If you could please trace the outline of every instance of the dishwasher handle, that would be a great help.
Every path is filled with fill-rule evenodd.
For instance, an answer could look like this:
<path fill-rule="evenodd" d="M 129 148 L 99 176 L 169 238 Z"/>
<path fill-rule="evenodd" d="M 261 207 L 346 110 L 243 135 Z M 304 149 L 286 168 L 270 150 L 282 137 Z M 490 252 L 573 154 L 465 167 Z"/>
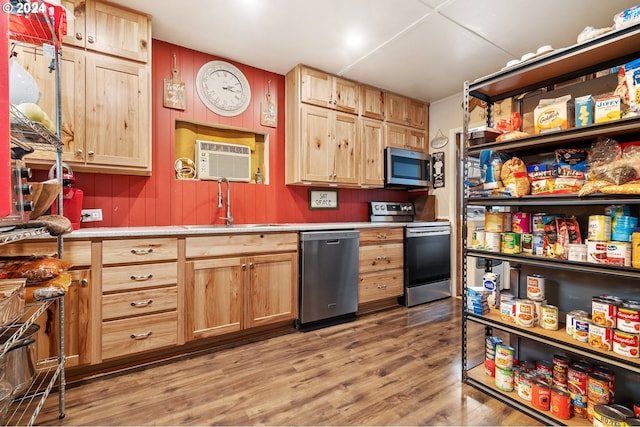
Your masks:
<path fill-rule="evenodd" d="M 450 227 L 428 227 L 430 228 L 410 229 L 412 228 L 407 229 L 407 238 L 423 237 L 428 236 L 446 235 L 450 235 Z"/>

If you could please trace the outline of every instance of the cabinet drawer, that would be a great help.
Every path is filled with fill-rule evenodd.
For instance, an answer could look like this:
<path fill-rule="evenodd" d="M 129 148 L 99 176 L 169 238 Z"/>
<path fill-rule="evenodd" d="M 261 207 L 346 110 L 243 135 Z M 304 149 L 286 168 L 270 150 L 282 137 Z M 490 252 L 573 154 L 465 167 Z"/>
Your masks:
<path fill-rule="evenodd" d="M 358 301 L 360 304 L 378 300 L 403 295 L 403 269 L 394 269 L 379 272 L 359 274 Z"/>
<path fill-rule="evenodd" d="M 177 345 L 177 313 L 172 311 L 167 313 L 153 314 L 146 316 L 110 321 L 102 323 L 102 358 L 106 359 L 164 347 Z"/>
<path fill-rule="evenodd" d="M 102 270 L 102 292 L 124 291 L 139 288 L 146 288 L 167 285 L 175 285 L 177 282 L 177 262 L 169 262 L 167 263 L 157 263 L 110 267 L 104 267 Z"/>
<path fill-rule="evenodd" d="M 18 242 L 2 246 L 2 252 L 3 256 L 20 256 L 43 255 L 53 255 L 58 253 L 57 242 L 53 241 L 44 241 L 42 242 Z M 91 265 L 91 241 L 86 241 L 64 240 L 63 259 L 68 262 L 74 267 L 86 266 Z"/>
<path fill-rule="evenodd" d="M 177 309 L 177 286 L 171 287 L 119 293 L 106 295 L 102 296 L 102 316 L 103 320 L 109 320 L 118 318 L 135 316 L 148 314 Z"/>
<path fill-rule="evenodd" d="M 403 267 L 403 243 L 392 243 L 394 244 L 373 245 L 360 247 L 359 254 L 359 271 L 362 272 L 378 271 Z"/>
<path fill-rule="evenodd" d="M 298 233 L 257 233 L 253 234 L 241 234 L 187 237 L 186 240 L 186 258 L 221 256 L 229 256 L 243 254 L 272 253 L 277 252 L 289 252 L 297 250 L 298 238 Z"/>
<path fill-rule="evenodd" d="M 140 239 L 106 240 L 102 242 L 103 264 L 116 264 L 120 263 L 125 264 L 165 260 L 173 260 L 177 259 L 177 238 L 146 238 Z"/>
<path fill-rule="evenodd" d="M 376 244 L 384 242 L 403 242 L 403 228 L 374 228 L 370 229 L 360 229 L 360 245 L 372 244 Z"/>

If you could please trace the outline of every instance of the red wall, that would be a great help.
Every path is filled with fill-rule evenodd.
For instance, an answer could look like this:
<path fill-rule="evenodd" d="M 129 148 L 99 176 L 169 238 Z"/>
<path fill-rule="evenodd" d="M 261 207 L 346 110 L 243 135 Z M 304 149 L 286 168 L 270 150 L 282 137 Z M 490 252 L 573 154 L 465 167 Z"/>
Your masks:
<path fill-rule="evenodd" d="M 219 116 L 207 109 L 197 95 L 194 84 L 198 69 L 207 62 L 219 58 L 154 39 L 152 58 L 152 101 L 153 175 L 149 177 L 76 173 L 76 185 L 85 192 L 83 208 L 102 208 L 104 221 L 82 224 L 82 227 L 109 227 L 154 226 L 225 223 L 219 217 L 225 216 L 226 208 L 217 209 L 217 182 L 176 180 L 174 172 L 175 119 L 180 118 L 252 129 L 269 134 L 269 185 L 231 183 L 231 205 L 235 223 L 341 222 L 368 221 L 368 200 L 407 201 L 407 192 L 394 190 L 362 190 L 338 189 L 339 210 L 308 210 L 308 187 L 284 186 L 285 154 L 285 89 L 284 76 L 251 67 L 243 64 L 235 63 L 246 75 L 251 85 L 252 103 L 243 114 L 230 118 Z M 172 56 L 175 52 L 180 79 L 186 83 L 186 109 L 183 111 L 163 108 L 163 79 L 171 77 Z M 260 101 L 264 100 L 269 79 L 272 100 L 278 105 L 278 128 L 260 126 Z"/>

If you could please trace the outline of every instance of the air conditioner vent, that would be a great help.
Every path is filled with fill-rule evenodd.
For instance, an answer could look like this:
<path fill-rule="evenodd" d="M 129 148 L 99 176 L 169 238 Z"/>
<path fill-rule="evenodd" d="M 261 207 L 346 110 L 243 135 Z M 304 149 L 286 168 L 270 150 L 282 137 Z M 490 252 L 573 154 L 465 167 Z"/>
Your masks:
<path fill-rule="evenodd" d="M 196 140 L 197 178 L 201 180 L 217 180 L 224 177 L 230 181 L 249 182 L 251 178 L 251 152 L 249 146 L 200 140 Z"/>

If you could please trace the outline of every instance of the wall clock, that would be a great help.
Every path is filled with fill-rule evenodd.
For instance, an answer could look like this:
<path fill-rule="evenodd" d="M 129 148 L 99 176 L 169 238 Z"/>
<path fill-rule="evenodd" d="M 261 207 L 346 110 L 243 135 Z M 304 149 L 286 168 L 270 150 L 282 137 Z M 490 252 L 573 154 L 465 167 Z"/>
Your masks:
<path fill-rule="evenodd" d="M 239 115 L 248 108 L 251 98 L 251 92 L 249 83 L 245 75 L 236 67 L 228 62 L 216 60 L 207 63 L 202 66 L 198 72 L 196 79 L 196 89 L 199 96 L 203 103 L 212 111 L 217 114 L 228 117 Z"/>

